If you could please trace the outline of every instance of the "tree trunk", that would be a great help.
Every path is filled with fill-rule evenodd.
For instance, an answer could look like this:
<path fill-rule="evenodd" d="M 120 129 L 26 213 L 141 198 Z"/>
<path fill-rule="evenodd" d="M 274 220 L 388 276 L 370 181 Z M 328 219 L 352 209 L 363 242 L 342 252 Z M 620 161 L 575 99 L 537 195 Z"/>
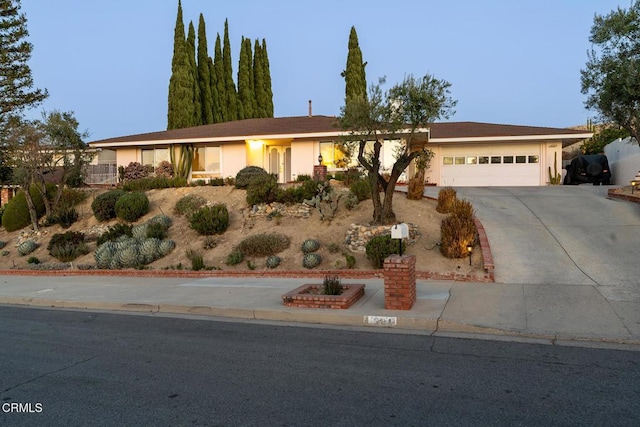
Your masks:
<path fill-rule="evenodd" d="M 28 188 L 22 190 L 25 192 L 25 197 L 34 231 L 38 231 L 38 218 L 36 209 L 35 205 Z"/>

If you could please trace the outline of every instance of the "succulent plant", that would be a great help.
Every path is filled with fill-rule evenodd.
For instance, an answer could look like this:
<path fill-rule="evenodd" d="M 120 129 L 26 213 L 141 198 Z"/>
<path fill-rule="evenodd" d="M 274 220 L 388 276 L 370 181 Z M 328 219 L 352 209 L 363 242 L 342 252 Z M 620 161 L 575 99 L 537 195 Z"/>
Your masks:
<path fill-rule="evenodd" d="M 6 242 L 4 241 L 0 241 L 0 249 L 4 248 L 6 246 Z"/>
<path fill-rule="evenodd" d="M 320 246 L 320 242 L 318 240 L 314 239 L 308 239 L 303 242 L 301 246 L 302 252 L 306 253 L 305 254 L 314 252 L 318 250 Z"/>
<path fill-rule="evenodd" d="M 269 256 L 266 261 L 266 266 L 271 269 L 275 268 L 279 266 L 281 262 L 281 258 L 279 256 L 271 255 L 273 256 Z"/>
<path fill-rule="evenodd" d="M 130 268 L 138 266 L 140 262 L 138 258 L 139 254 L 139 251 L 137 246 L 132 245 L 119 252 L 117 257 L 120 265 L 124 268 Z"/>
<path fill-rule="evenodd" d="M 162 240 L 159 244 L 158 249 L 160 257 L 162 257 L 166 256 L 174 250 L 176 245 L 174 241 L 172 240 Z"/>
<path fill-rule="evenodd" d="M 322 259 L 320 255 L 316 253 L 308 253 L 304 255 L 302 265 L 306 268 L 311 269 L 319 265 L 322 261 Z"/>
<path fill-rule="evenodd" d="M 24 241 L 20 243 L 17 249 L 18 253 L 22 256 L 24 256 L 33 252 L 37 247 L 38 246 L 35 241 L 34 241 L 30 239 Z"/>
<path fill-rule="evenodd" d="M 141 224 L 133 226 L 132 229 L 132 236 L 136 238 L 145 238 L 147 234 L 148 226 L 148 224 L 144 223 L 146 224 Z"/>
<path fill-rule="evenodd" d="M 156 238 L 148 238 L 143 241 L 139 246 L 139 250 L 140 260 L 143 264 L 148 264 L 154 261 L 160 257 L 159 248 L 160 240 Z"/>
<path fill-rule="evenodd" d="M 172 225 L 172 221 L 170 217 L 164 214 L 158 214 L 150 219 L 147 223 L 159 223 L 163 225 L 164 227 L 168 229 Z"/>

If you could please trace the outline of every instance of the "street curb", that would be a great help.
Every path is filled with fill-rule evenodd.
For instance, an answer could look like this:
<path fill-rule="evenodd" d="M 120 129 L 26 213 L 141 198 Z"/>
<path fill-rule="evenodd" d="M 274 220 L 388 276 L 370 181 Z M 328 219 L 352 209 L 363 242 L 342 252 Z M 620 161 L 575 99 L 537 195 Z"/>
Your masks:
<path fill-rule="evenodd" d="M 629 346 L 640 346 L 640 340 L 611 337 L 598 337 L 576 336 L 547 333 L 535 333 L 517 330 L 494 328 L 462 323 L 439 318 L 434 319 L 416 316 L 384 316 L 388 319 L 393 319 L 393 324 L 385 324 L 371 323 L 367 321 L 370 316 L 363 314 L 350 313 L 346 310 L 327 312 L 327 309 L 306 309 L 302 311 L 295 310 L 245 309 L 167 304 L 128 303 L 73 301 L 24 297 L 0 297 L 0 304 L 7 305 L 43 308 L 71 309 L 76 310 L 125 312 L 157 314 L 192 315 L 220 318 L 278 322 L 283 322 L 354 327 L 362 327 L 380 330 L 409 331 L 420 331 L 432 336 L 451 336 L 468 334 L 531 340 L 541 340 L 550 344 L 602 343 Z"/>

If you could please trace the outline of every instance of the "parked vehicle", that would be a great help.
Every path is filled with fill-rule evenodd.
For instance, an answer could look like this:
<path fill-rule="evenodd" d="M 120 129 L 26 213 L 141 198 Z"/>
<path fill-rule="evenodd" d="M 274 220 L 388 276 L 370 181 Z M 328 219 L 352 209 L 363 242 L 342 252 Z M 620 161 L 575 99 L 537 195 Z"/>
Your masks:
<path fill-rule="evenodd" d="M 591 183 L 594 185 L 610 185 L 612 176 L 606 155 L 596 154 L 598 155 L 583 155 L 573 159 L 570 164 L 566 166 L 567 173 L 564 180 L 564 185 L 577 185 L 585 183 Z"/>

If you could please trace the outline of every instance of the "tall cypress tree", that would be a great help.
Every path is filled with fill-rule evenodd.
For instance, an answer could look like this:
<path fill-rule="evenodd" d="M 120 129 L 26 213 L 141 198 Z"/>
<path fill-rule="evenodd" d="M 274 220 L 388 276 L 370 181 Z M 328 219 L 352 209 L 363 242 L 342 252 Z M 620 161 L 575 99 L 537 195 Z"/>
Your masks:
<path fill-rule="evenodd" d="M 215 115 L 215 123 L 227 121 L 229 116 L 225 81 L 223 57 L 220 36 L 218 33 L 215 44 L 214 62 L 215 76 L 217 91 L 217 97 L 213 104 L 219 106 L 219 115 Z"/>
<path fill-rule="evenodd" d="M 267 103 L 265 90 L 264 67 L 264 60 L 262 48 L 258 40 L 256 38 L 254 49 L 253 74 L 254 74 L 254 94 L 256 101 L 256 112 L 255 117 L 260 118 L 268 117 L 266 110 Z"/>
<path fill-rule="evenodd" d="M 20 13 L 20 0 L 0 0 L 0 124 L 1 138 L 10 117 L 19 114 L 25 109 L 34 107 L 48 97 L 47 91 L 33 88 L 33 82 L 31 70 L 28 64 L 33 47 L 26 39 L 28 35 L 26 15 Z"/>
<path fill-rule="evenodd" d="M 220 100 L 218 93 L 216 74 L 215 66 L 212 58 L 208 57 L 208 62 L 210 73 L 210 84 L 212 104 L 212 123 L 217 123 L 222 122 L 222 113 L 221 109 Z"/>
<path fill-rule="evenodd" d="M 169 84 L 168 105 L 168 122 L 167 129 L 177 129 L 192 126 L 195 113 L 194 102 L 194 83 L 193 72 L 189 60 L 182 15 L 181 1 L 179 0 L 177 16 L 174 32 L 174 49 L 172 61 L 172 73 Z"/>
<path fill-rule="evenodd" d="M 253 84 L 252 53 L 251 40 L 243 37 L 241 43 L 238 76 L 238 95 L 239 105 L 243 114 L 238 118 L 254 118 L 255 117 L 254 105 L 256 102 Z"/>
<path fill-rule="evenodd" d="M 227 105 L 226 112 L 227 110 L 227 116 L 225 117 L 225 121 L 232 121 L 238 119 L 238 114 L 237 95 L 235 83 L 233 79 L 232 63 L 231 58 L 231 50 L 228 29 L 228 20 L 225 20 L 223 50 L 223 59 L 224 75 L 225 93 Z"/>
<path fill-rule="evenodd" d="M 263 37 L 262 42 L 262 51 L 261 53 L 263 64 L 262 63 L 263 68 L 265 100 L 265 117 L 274 117 L 274 111 L 273 98 L 272 85 L 270 71 L 270 66 L 266 43 L 266 41 Z"/>
<path fill-rule="evenodd" d="M 209 60 L 207 43 L 205 21 L 202 12 L 199 17 L 198 32 L 198 48 L 197 52 L 198 68 L 198 81 L 201 98 L 201 124 L 209 124 L 213 123 L 213 103 L 211 87 L 211 81 Z"/>
<path fill-rule="evenodd" d="M 350 33 L 348 47 L 348 54 L 346 68 L 340 75 L 345 78 L 345 105 L 348 105 L 352 100 L 367 97 L 366 88 L 366 78 L 365 69 L 366 63 L 363 64 L 362 53 L 359 47 L 358 39 L 355 27 L 352 25 Z"/>
<path fill-rule="evenodd" d="M 187 51 L 189 64 L 190 76 L 192 80 L 193 95 L 192 96 L 194 108 L 192 126 L 197 126 L 203 124 L 202 117 L 202 110 L 201 93 L 198 78 L 198 68 L 196 60 L 196 38 L 195 29 L 192 21 L 190 21 L 187 39 Z"/>

